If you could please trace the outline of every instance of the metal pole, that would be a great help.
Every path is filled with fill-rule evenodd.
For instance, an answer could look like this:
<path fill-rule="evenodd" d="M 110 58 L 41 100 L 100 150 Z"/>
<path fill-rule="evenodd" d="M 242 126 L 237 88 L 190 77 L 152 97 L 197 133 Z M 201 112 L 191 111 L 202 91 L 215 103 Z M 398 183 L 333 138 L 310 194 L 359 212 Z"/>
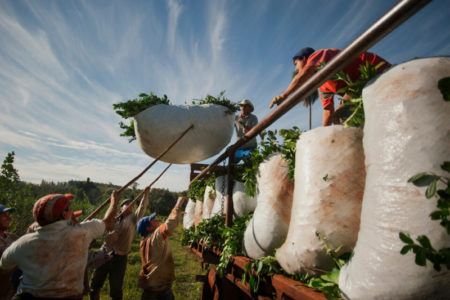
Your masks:
<path fill-rule="evenodd" d="M 399 2 L 394 6 L 351 43 L 314 75 L 285 100 L 280 106 L 254 127 L 231 147 L 239 147 L 255 136 L 261 131 L 268 127 L 303 99 L 310 94 L 343 68 L 356 57 L 367 50 L 428 3 L 432 0 L 404 0 Z"/>
<path fill-rule="evenodd" d="M 123 192 L 124 190 L 138 179 L 149 169 L 167 153 L 174 146 L 192 129 L 194 125 L 192 125 L 184 131 L 174 142 L 167 147 L 165 151 L 164 151 L 159 155 L 139 174 L 125 185 L 119 189 L 119 193 Z M 90 220 L 98 214 L 110 201 L 111 197 L 107 197 L 109 198 L 103 202 L 97 209 L 86 218 L 85 217 L 84 221 Z"/>
<path fill-rule="evenodd" d="M 236 143 L 232 145 L 210 165 L 217 165 L 221 161 L 227 157 L 227 152 L 232 149 L 236 149 L 254 137 L 260 132 L 268 127 L 315 90 L 328 80 L 335 74 L 341 70 L 356 57 L 371 47 L 423 7 L 432 0 L 401 0 L 375 22 L 336 56 L 292 94 L 279 106 L 248 132 L 240 139 Z M 209 171 L 211 167 L 206 167 L 192 182 L 201 177 Z"/>
<path fill-rule="evenodd" d="M 227 198 L 226 215 L 225 226 L 227 227 L 231 227 L 233 223 L 233 213 L 234 209 L 233 204 L 233 182 L 234 184 L 233 176 L 235 160 L 235 152 L 236 151 L 232 150 L 229 153 L 229 159 L 228 166 L 227 179 L 228 177 L 227 184 Z"/>

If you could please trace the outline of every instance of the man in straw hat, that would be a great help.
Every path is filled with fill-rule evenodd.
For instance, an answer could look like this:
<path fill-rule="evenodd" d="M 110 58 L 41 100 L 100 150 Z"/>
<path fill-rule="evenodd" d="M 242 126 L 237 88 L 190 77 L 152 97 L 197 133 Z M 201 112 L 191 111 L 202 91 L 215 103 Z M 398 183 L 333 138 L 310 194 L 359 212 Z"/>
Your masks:
<path fill-rule="evenodd" d="M 50 298 L 65 299 L 82 299 L 83 285 L 83 276 L 86 266 L 89 245 L 93 239 L 100 237 L 106 229 L 111 228 L 114 223 L 117 203 L 121 195 L 113 190 L 109 207 L 102 221 L 96 218 L 73 226 L 72 219 L 73 210 L 70 204 L 74 197 L 69 194 L 53 194 L 42 197 L 33 206 L 33 218 L 38 224 L 34 232 L 25 235 L 14 242 L 5 250 L 0 261 L 0 267 L 7 270 L 19 267 L 23 273 L 23 277 L 19 285 L 17 293 L 13 299 L 46 299 Z"/>
<path fill-rule="evenodd" d="M 237 138 L 239 139 L 245 135 L 249 131 L 258 123 L 258 119 L 252 112 L 254 111 L 254 107 L 252 103 L 249 99 L 243 99 L 239 104 L 241 113 L 235 116 L 235 125 Z M 235 161 L 236 163 L 243 159 L 243 157 L 250 155 L 250 151 L 257 147 L 256 136 L 238 148 L 235 154 Z"/>

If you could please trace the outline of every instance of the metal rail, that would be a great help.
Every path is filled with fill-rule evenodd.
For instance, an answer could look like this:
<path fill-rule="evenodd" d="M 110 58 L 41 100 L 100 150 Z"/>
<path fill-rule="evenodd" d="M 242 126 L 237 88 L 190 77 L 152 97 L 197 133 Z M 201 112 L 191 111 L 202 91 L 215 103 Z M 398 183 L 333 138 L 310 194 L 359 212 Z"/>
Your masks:
<path fill-rule="evenodd" d="M 430 2 L 432 0 L 402 0 L 397 3 L 382 16 L 371 25 L 360 35 L 346 47 L 335 57 L 301 86 L 280 105 L 234 144 L 230 146 L 212 163 L 207 167 L 190 182 L 191 184 L 197 179 L 202 177 L 214 167 L 233 153 L 239 147 L 254 137 L 272 124 L 306 97 L 312 93 L 335 74 L 341 70 L 360 54 L 366 51 Z M 232 201 L 229 196 L 226 201 Z"/>

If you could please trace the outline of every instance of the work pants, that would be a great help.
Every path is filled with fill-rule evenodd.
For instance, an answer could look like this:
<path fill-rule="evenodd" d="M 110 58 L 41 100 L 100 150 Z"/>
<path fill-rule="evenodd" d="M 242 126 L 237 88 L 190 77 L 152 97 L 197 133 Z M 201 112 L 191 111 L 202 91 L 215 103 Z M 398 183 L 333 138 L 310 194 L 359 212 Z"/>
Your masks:
<path fill-rule="evenodd" d="M 123 282 L 127 264 L 127 255 L 118 255 L 114 254 L 112 258 L 104 264 L 98 268 L 94 270 L 91 281 L 90 285 L 91 291 L 90 295 L 90 299 L 93 300 L 99 299 L 100 290 L 109 274 L 110 293 L 110 297 L 114 300 L 122 300 L 123 289 Z"/>
<path fill-rule="evenodd" d="M 141 299 L 142 300 L 174 300 L 174 296 L 172 292 L 171 288 L 170 288 L 163 290 L 159 291 L 145 290 L 145 288 L 142 294 Z"/>
<path fill-rule="evenodd" d="M 27 293 L 23 293 L 21 294 L 17 294 L 10 300 L 49 300 L 50 298 L 34 297 L 32 294 Z M 82 300 L 83 297 L 81 296 L 74 296 L 72 297 L 55 298 L 51 298 L 52 300 Z"/>

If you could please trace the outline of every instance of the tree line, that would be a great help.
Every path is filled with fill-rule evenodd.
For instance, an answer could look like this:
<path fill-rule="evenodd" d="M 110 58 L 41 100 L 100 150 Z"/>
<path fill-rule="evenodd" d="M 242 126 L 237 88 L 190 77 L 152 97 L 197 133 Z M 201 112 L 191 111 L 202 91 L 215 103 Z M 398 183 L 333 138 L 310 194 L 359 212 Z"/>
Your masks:
<path fill-rule="evenodd" d="M 45 195 L 57 193 L 64 194 L 68 193 L 73 195 L 75 199 L 72 204 L 73 210 L 83 210 L 83 214 L 78 218 L 81 220 L 88 216 L 93 211 L 111 195 L 112 190 L 117 190 L 121 187 L 108 182 L 108 184 L 92 182 L 89 177 L 84 181 L 71 180 L 66 182 L 56 182 L 43 180 L 40 184 L 31 183 L 20 180 L 19 172 L 14 166 L 14 152 L 11 152 L 6 155 L 1 167 L 0 182 L 0 204 L 16 209 L 11 215 L 12 219 L 12 224 L 8 231 L 23 234 L 31 223 L 33 222 L 32 209 L 36 200 Z M 149 194 L 149 205 L 147 213 L 155 212 L 159 215 L 166 216 L 170 213 L 171 209 L 175 204 L 179 196 L 188 194 L 185 192 L 172 192 L 166 189 L 153 188 Z M 138 188 L 138 184 L 136 183 L 122 193 L 122 199 L 133 199 L 143 190 Z M 101 212 L 98 217 L 102 216 Z"/>

